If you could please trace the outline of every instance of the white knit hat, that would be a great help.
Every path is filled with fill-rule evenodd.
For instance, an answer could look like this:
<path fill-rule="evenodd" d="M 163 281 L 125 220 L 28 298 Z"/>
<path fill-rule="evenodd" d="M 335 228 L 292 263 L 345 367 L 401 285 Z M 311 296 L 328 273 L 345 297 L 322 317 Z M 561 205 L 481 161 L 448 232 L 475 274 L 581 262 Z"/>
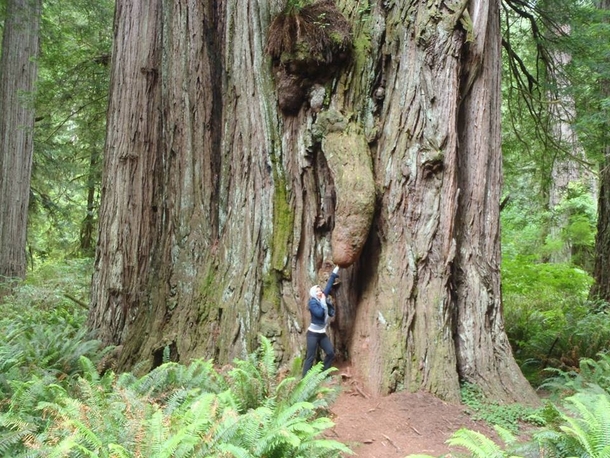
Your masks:
<path fill-rule="evenodd" d="M 315 285 L 311 287 L 309 292 L 310 296 L 310 297 L 317 298 L 317 293 L 319 286 L 317 285 Z"/>

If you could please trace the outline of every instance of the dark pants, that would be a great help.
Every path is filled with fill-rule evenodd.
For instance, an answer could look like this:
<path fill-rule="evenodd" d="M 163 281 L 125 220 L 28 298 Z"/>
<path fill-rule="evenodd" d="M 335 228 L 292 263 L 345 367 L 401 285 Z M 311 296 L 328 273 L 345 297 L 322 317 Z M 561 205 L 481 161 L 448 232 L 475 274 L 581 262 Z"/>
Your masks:
<path fill-rule="evenodd" d="M 310 370 L 314 363 L 314 361 L 317 355 L 318 347 L 322 348 L 325 354 L 323 370 L 327 370 L 330 367 L 335 355 L 333 346 L 329 338 L 326 333 L 318 333 L 310 331 L 307 331 L 307 339 L 306 341 L 307 351 L 303 369 L 303 377 Z"/>

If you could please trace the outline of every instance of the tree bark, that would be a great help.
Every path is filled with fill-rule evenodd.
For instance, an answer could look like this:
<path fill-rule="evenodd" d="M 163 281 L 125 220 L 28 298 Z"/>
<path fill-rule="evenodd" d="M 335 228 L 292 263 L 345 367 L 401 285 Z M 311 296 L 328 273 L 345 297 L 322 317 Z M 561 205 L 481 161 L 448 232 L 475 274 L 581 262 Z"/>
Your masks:
<path fill-rule="evenodd" d="M 592 287 L 591 296 L 593 299 L 600 300 L 610 303 L 610 140 L 608 137 L 608 128 L 603 134 L 603 144 L 602 149 L 603 159 L 599 175 L 600 189 L 598 199 L 598 213 L 597 230 L 595 248 L 595 262 L 593 276 L 595 281 Z M 610 79 L 606 78 L 601 81 L 601 93 L 606 98 L 610 96 Z M 610 0 L 600 0 L 599 7 L 602 11 L 606 12 L 610 11 Z M 606 125 L 610 125 L 607 121 Z M 604 117 L 607 120 L 608 116 Z"/>
<path fill-rule="evenodd" d="M 465 55 L 462 81 L 472 81 L 472 86 L 461 86 L 458 128 L 459 133 L 457 167 L 459 195 L 455 227 L 457 244 L 456 257 L 453 265 L 455 308 L 457 323 L 455 338 L 460 379 L 477 385 L 490 397 L 496 399 L 535 402 L 535 395 L 524 379 L 512 355 L 512 351 L 504 330 L 500 284 L 500 246 L 499 205 L 501 198 L 502 166 L 500 117 L 501 111 L 501 47 L 498 14 L 499 2 L 482 0 L 471 2 L 471 14 L 475 36 Z"/>
<path fill-rule="evenodd" d="M 33 150 L 33 135 L 34 119 L 33 94 L 37 73 L 36 58 L 38 54 L 39 25 L 41 12 L 40 0 L 9 0 L 7 4 L 6 17 L 4 24 L 2 47 L 2 56 L 0 62 L 0 139 L 0 279 L 25 277 L 27 263 L 26 252 L 26 232 Z"/>
<path fill-rule="evenodd" d="M 165 348 L 176 361 L 204 355 L 224 364 L 253 350 L 259 332 L 272 339 L 283 364 L 303 354 L 308 316 L 306 305 L 310 285 L 323 283 L 334 263 L 345 266 L 334 294 L 339 310 L 331 333 L 338 353 L 366 378 L 372 390 L 425 389 L 445 399 L 458 400 L 460 379 L 476 382 L 497 399 L 535 402 L 535 395 L 515 365 L 502 325 L 499 268 L 499 196 L 501 180 L 499 117 L 499 12 L 497 2 L 446 2 L 438 4 L 376 2 L 367 10 L 348 0 L 336 2 L 352 26 L 354 49 L 346 67 L 329 81 L 319 80 L 288 95 L 302 106 L 291 116 L 280 113 L 275 89 L 286 97 L 286 88 L 309 79 L 294 74 L 287 78 L 264 52 L 269 23 L 284 5 L 273 1 L 170 2 L 159 0 L 147 12 L 138 10 L 135 0 L 118 0 L 116 34 L 100 229 L 90 324 L 107 343 L 124 346 L 119 361 L 124 368 L 146 359 L 153 365 L 160 363 Z M 155 81 L 141 68 L 155 69 Z M 139 29 L 151 35 L 134 40 Z"/>
<path fill-rule="evenodd" d="M 124 342 L 137 313 L 146 301 L 149 291 L 152 250 L 156 237 L 155 228 L 163 210 L 155 211 L 153 195 L 160 179 L 161 123 L 160 107 L 161 1 L 147 3 L 117 1 L 115 13 L 115 33 L 111 69 L 111 94 L 109 102 L 102 188 L 102 199 L 100 209 L 100 228 L 92 288 L 93 311 L 91 325 L 98 330 L 100 339 L 107 342 Z"/>
<path fill-rule="evenodd" d="M 79 245 L 80 252 L 85 256 L 90 257 L 95 254 L 95 239 L 96 221 L 95 217 L 96 213 L 96 196 L 98 192 L 100 163 L 101 153 L 96 147 L 92 145 L 89 157 L 89 164 L 87 174 L 87 181 L 86 214 L 81 224 L 80 230 Z"/>

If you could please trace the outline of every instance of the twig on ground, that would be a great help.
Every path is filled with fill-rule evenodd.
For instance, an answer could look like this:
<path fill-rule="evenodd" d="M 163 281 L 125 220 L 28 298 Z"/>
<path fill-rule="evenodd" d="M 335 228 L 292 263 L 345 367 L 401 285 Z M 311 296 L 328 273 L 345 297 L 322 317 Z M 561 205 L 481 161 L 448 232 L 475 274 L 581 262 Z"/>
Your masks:
<path fill-rule="evenodd" d="M 357 385 L 354 385 L 355 388 L 358 392 L 359 393 L 365 398 L 367 399 L 370 397 L 362 391 Z"/>
<path fill-rule="evenodd" d="M 89 305 L 78 299 L 68 294 L 64 293 L 64 298 L 65 296 L 68 300 L 69 299 L 80 306 L 88 310 L 89 309 Z"/>
<path fill-rule="evenodd" d="M 373 411 L 377 410 L 378 406 L 379 408 L 380 403 L 379 402 L 376 406 L 368 410 L 367 413 L 373 412 Z"/>
<path fill-rule="evenodd" d="M 383 435 L 389 442 L 389 443 L 397 449 L 397 451 L 400 451 L 400 449 L 387 435 L 383 434 Z"/>

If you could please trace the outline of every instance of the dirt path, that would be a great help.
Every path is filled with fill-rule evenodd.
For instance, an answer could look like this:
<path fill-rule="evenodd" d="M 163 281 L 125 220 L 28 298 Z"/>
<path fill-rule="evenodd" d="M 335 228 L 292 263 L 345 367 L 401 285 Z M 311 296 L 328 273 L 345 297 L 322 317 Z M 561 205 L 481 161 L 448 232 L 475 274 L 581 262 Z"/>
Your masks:
<path fill-rule="evenodd" d="M 422 453 L 437 457 L 450 452 L 445 442 L 456 431 L 461 428 L 466 428 L 481 432 L 491 438 L 496 438 L 495 431 L 483 422 L 476 422 L 467 414 L 464 406 L 446 403 L 426 393 L 395 393 L 384 397 L 372 396 L 363 389 L 355 378 L 343 376 L 340 381 L 341 391 L 338 398 L 331 407 L 331 417 L 336 425 L 327 435 L 328 437 L 347 444 L 359 458 L 403 458 L 410 454 Z M 345 374 L 345 369 L 339 372 Z"/>

